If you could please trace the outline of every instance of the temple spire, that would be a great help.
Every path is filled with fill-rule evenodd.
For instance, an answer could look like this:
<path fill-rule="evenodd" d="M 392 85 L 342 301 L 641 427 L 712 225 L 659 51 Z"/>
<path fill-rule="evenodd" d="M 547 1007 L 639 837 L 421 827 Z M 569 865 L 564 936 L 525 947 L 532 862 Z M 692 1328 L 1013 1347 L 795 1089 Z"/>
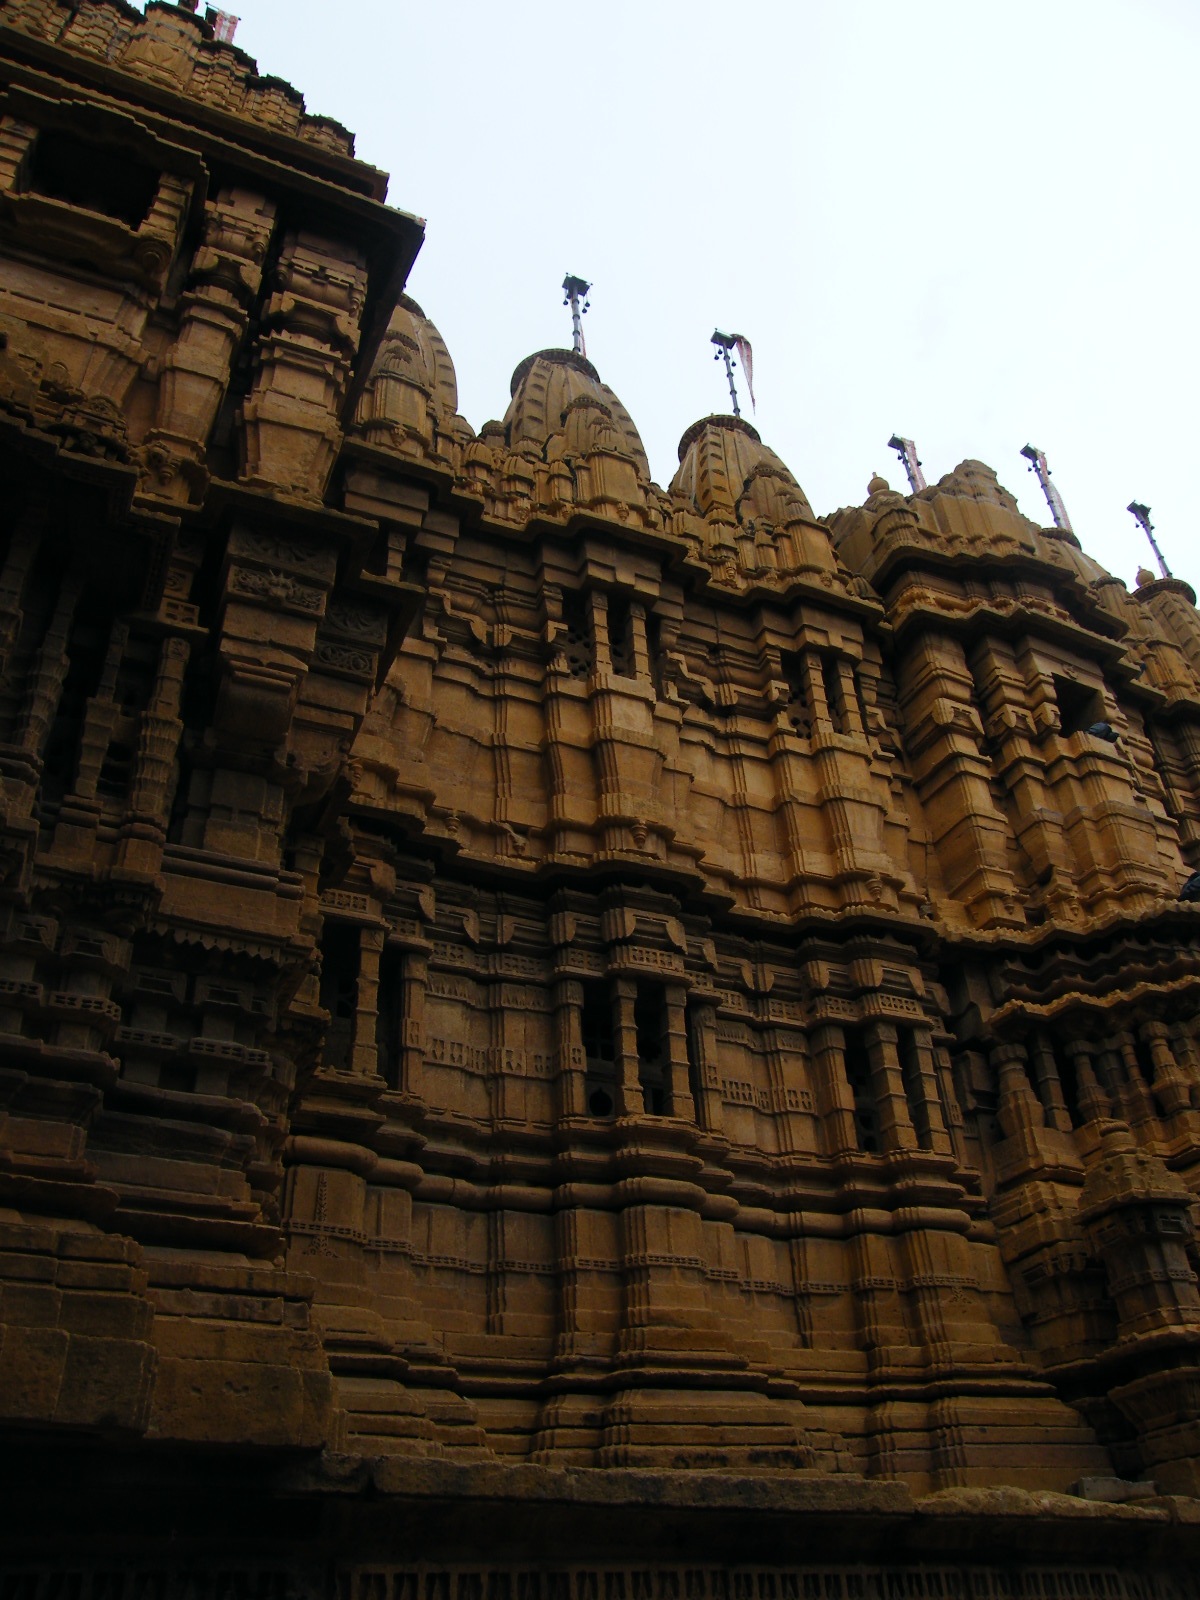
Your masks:
<path fill-rule="evenodd" d="M 926 488 L 927 484 L 922 469 L 922 464 L 918 458 L 914 441 L 896 433 L 888 440 L 888 447 L 898 453 L 909 481 L 911 492 L 916 493 Z"/>
<path fill-rule="evenodd" d="M 586 358 L 586 347 L 582 327 L 582 317 L 590 308 L 589 295 L 591 284 L 579 277 L 567 273 L 564 278 L 562 288 L 566 297 L 563 304 L 571 308 L 573 331 L 573 351 Z"/>
<path fill-rule="evenodd" d="M 1128 505 L 1127 510 L 1134 516 L 1147 536 L 1164 578 L 1171 578 L 1172 574 L 1155 539 L 1153 526 L 1150 521 L 1150 508 L 1144 504 L 1134 501 Z"/>
<path fill-rule="evenodd" d="M 1030 463 L 1029 470 L 1034 471 L 1037 476 L 1050 509 L 1054 525 L 1058 528 L 1069 533 L 1074 532 L 1061 497 L 1050 479 L 1050 473 L 1044 452 L 1028 443 L 1020 452 Z"/>

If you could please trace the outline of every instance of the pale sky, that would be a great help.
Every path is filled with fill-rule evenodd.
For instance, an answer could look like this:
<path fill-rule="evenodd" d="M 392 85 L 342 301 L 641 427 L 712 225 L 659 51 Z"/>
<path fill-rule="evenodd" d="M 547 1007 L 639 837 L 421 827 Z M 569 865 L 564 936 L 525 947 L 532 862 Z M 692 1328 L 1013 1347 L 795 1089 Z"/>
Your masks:
<path fill-rule="evenodd" d="M 913 436 L 931 482 L 971 455 L 989 463 L 1035 521 L 1051 519 L 1019 449 L 1029 441 L 1044 450 L 1082 546 L 1128 583 L 1152 554 L 1125 505 L 1146 501 L 1172 571 L 1200 586 L 1200 545 L 1188 488 L 1196 446 L 1200 340 L 1197 306 L 1200 7 L 1194 0 L 1014 0 L 988 5 L 958 0 L 610 0 L 596 8 L 539 0 L 414 4 L 368 0 L 242 0 L 237 43 L 305 94 L 310 111 L 335 116 L 356 132 L 358 156 L 390 172 L 389 202 L 428 218 L 427 237 L 408 286 L 446 337 L 458 373 L 461 409 L 474 428 L 506 409 L 511 371 L 529 351 L 571 342 L 559 285 L 566 270 L 593 281 L 587 353 L 633 414 L 659 482 L 670 481 L 679 437 L 695 418 L 729 406 L 709 339 L 715 325 L 748 335 L 755 350 L 756 427 L 794 472 L 819 514 L 863 499 L 873 470 L 904 489 L 903 470 L 885 443 L 894 431 Z"/>

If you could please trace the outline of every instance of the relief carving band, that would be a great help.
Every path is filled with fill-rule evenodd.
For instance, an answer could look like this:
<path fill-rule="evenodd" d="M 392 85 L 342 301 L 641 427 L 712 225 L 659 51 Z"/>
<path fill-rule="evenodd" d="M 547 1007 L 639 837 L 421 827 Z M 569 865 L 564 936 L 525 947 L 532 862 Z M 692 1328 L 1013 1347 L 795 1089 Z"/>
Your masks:
<path fill-rule="evenodd" d="M 1069 529 L 1037 527 L 980 461 L 902 496 L 874 476 L 860 504 L 818 516 L 791 470 L 742 416 L 708 415 L 684 430 L 672 481 L 655 484 L 634 420 L 582 351 L 552 348 L 519 359 L 502 419 L 471 429 L 441 334 L 403 287 L 423 236 L 341 130 L 229 42 L 225 14 L 167 0 L 0 0 L 0 1469 L 5 1595 L 27 1599 L 428 1600 L 1172 1600 L 1195 1595 L 1200 1527 L 1200 619 L 1188 584 L 1143 573 L 1132 591 L 1096 567 Z"/>

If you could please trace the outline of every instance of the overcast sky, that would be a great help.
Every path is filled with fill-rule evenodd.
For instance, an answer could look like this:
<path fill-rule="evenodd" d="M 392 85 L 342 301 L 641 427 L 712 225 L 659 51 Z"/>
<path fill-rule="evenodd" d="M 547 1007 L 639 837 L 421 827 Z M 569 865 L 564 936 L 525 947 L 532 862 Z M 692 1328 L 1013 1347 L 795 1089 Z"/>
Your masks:
<path fill-rule="evenodd" d="M 1174 573 L 1200 584 L 1200 547 L 1189 489 L 1197 440 L 1198 316 L 1197 134 L 1200 121 L 1200 7 L 1195 0 L 1014 0 L 988 5 L 954 0 L 609 0 L 596 7 L 538 0 L 409 4 L 402 0 L 242 0 L 238 44 L 304 92 L 310 111 L 335 116 L 356 131 L 358 156 L 392 173 L 389 200 L 429 221 L 409 289 L 443 331 L 457 368 L 461 409 L 474 428 L 505 410 L 511 371 L 529 351 L 571 342 L 559 285 L 566 270 L 594 281 L 587 353 L 632 413 L 659 482 L 670 481 L 679 437 L 695 418 L 729 405 L 709 339 L 715 325 L 748 335 L 755 349 L 756 424 L 822 513 L 863 499 L 874 469 L 903 488 L 903 471 L 885 443 L 895 430 L 914 437 L 930 482 L 970 455 L 988 462 L 1037 522 L 1050 517 L 1019 448 L 1041 446 L 1084 548 L 1129 583 L 1151 553 L 1125 505 L 1145 500 Z"/>

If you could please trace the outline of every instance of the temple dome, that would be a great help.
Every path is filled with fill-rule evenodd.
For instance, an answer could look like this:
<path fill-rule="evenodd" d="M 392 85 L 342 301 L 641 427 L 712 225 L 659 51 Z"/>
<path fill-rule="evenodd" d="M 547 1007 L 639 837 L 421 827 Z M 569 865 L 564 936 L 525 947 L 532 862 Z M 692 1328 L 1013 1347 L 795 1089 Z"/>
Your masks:
<path fill-rule="evenodd" d="M 680 464 L 670 486 L 671 493 L 687 499 L 704 518 L 739 524 L 755 517 L 779 525 L 799 519 L 815 521 L 811 506 L 789 470 L 774 452 L 762 443 L 759 432 L 742 418 L 729 415 L 712 415 L 693 424 L 682 437 L 678 451 Z"/>
<path fill-rule="evenodd" d="M 440 332 L 415 301 L 404 294 L 392 314 L 358 408 L 356 423 L 366 439 L 420 457 L 432 457 L 437 451 L 434 434 L 448 430 L 452 436 L 469 435 L 469 429 L 457 413 L 457 383 L 453 362 Z"/>
<path fill-rule="evenodd" d="M 640 479 L 649 480 L 649 466 L 639 434 L 621 400 L 600 378 L 594 366 L 582 355 L 566 349 L 547 349 L 528 356 L 516 367 L 511 380 L 511 401 L 503 421 L 509 448 L 516 451 L 532 449 L 543 459 L 586 452 L 590 448 L 607 448 L 633 461 Z"/>
<path fill-rule="evenodd" d="M 372 376 L 386 368 L 392 370 L 425 391 L 439 415 L 448 416 L 457 412 L 458 402 L 456 374 L 448 349 L 439 331 L 417 302 L 402 294 L 390 320 Z"/>

